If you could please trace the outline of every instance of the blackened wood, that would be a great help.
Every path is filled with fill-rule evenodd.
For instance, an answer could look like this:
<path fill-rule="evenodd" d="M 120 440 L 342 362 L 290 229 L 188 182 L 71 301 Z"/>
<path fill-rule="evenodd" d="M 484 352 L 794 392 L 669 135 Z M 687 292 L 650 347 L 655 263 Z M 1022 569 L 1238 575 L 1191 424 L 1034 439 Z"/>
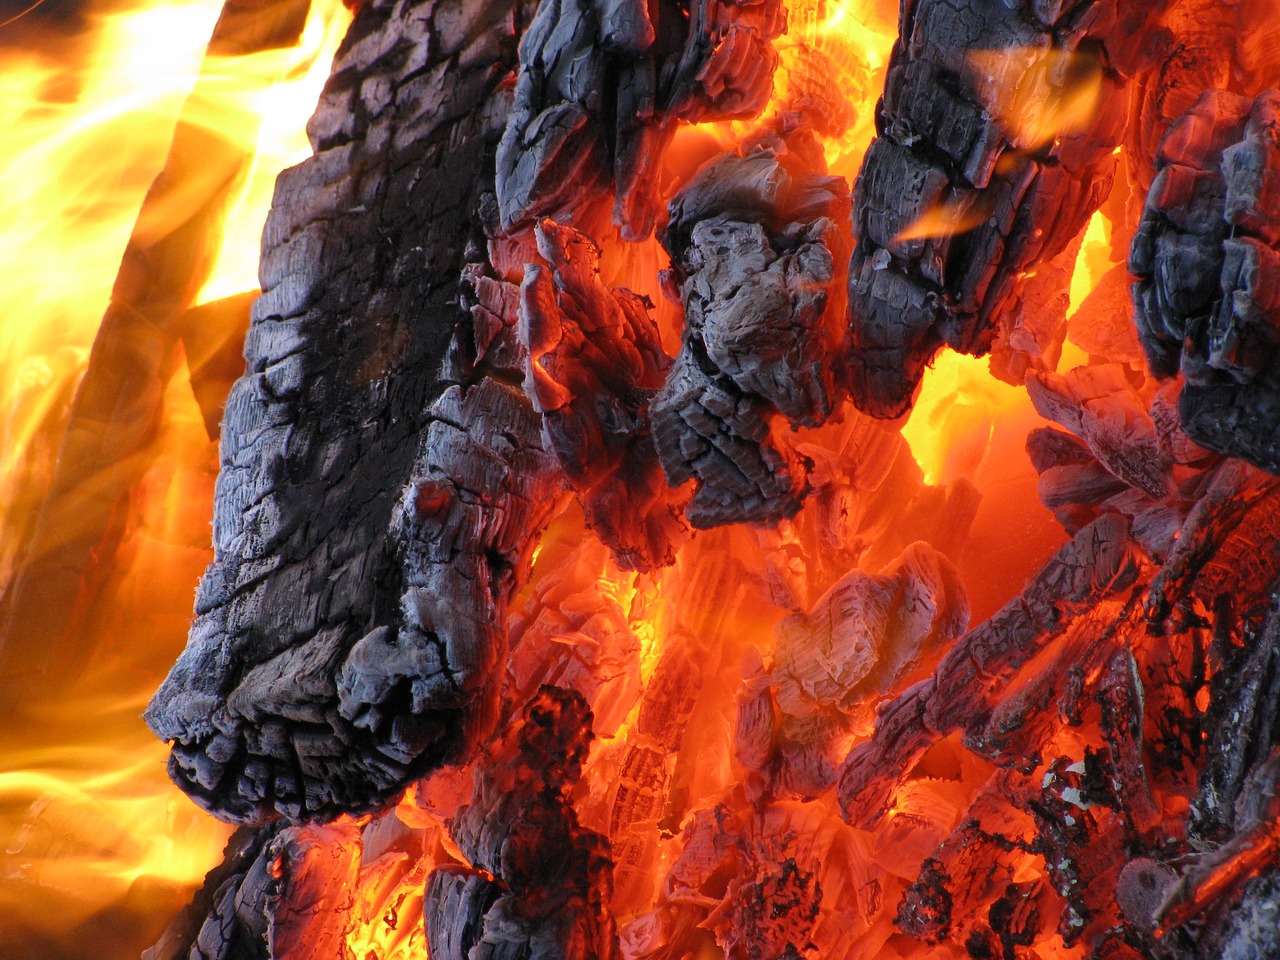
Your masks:
<path fill-rule="evenodd" d="M 1209 703 L 1205 726 L 1208 742 L 1189 821 L 1190 833 L 1200 841 L 1221 843 L 1235 833 L 1236 806 L 1250 772 L 1270 756 L 1280 730 L 1280 611 L 1275 600 L 1261 623 L 1254 617 L 1232 616 L 1226 603 L 1218 607 L 1220 622 L 1211 653 L 1214 669 L 1209 682 Z"/>
<path fill-rule="evenodd" d="M 432 459 L 417 459 L 430 434 L 454 438 L 453 456 L 467 448 L 462 420 L 492 433 L 537 438 L 537 424 L 518 390 L 462 372 L 443 406 L 431 408 L 440 387 L 440 359 L 456 324 L 470 343 L 470 318 L 457 306 L 458 280 L 467 246 L 482 251 L 483 197 L 492 187 L 492 155 L 508 114 L 503 82 L 516 68 L 515 3 L 457 3 L 369 3 L 357 13 L 309 131 L 316 155 L 281 175 L 264 235 L 263 296 L 255 303 L 245 351 L 249 369 L 228 398 L 215 517 L 215 561 L 202 580 L 189 645 L 149 708 L 146 719 L 159 736 L 175 742 L 170 772 L 202 804 L 227 819 L 304 818 L 373 807 L 462 744 L 464 722 L 483 722 L 493 704 L 479 694 L 500 651 L 490 643 L 493 624 L 443 637 L 430 604 L 417 605 L 452 537 L 437 521 L 474 521 L 478 507 L 459 491 L 468 486 L 456 470 L 432 477 Z M 471 570 L 471 590 L 447 595 L 468 616 L 512 585 L 511 557 L 498 550 L 492 566 L 468 552 L 449 576 Z M 526 532 L 489 527 L 492 537 L 521 539 Z M 488 460 L 466 466 L 484 471 L 498 466 Z"/>
<path fill-rule="evenodd" d="M 1274 130 L 1280 111 L 1280 93 L 1268 91 L 1252 99 L 1221 91 L 1208 91 L 1170 129 L 1162 143 L 1129 265 L 1139 282 L 1134 286 L 1135 320 L 1153 372 L 1166 378 L 1180 371 L 1188 381 L 1179 401 L 1183 424 L 1192 439 L 1213 450 L 1243 458 L 1273 473 L 1280 470 L 1280 359 L 1275 348 L 1280 337 L 1280 302 L 1273 289 L 1280 272 L 1280 220 L 1275 213 L 1280 149 Z"/>
<path fill-rule="evenodd" d="M 170 923 L 160 941 L 143 953 L 142 960 L 267 960 L 265 896 L 269 857 L 266 851 L 279 830 L 275 826 L 258 829 L 243 826 L 228 842 L 223 861 L 208 874 L 192 901 Z"/>
<path fill-rule="evenodd" d="M 535 955 L 553 960 L 607 960 L 616 955 L 616 936 L 609 906 L 613 872 L 606 839 L 580 825 L 568 796 L 581 773 L 591 738 L 591 713 L 580 694 L 543 686 L 476 772 L 471 802 L 450 822 L 450 831 L 472 868 L 451 868 L 431 876 L 424 910 L 430 954 L 443 960 L 514 960 Z"/>
<path fill-rule="evenodd" d="M 783 427 L 824 423 L 839 399 L 831 361 L 843 350 L 843 265 L 846 255 L 845 224 L 849 212 L 842 179 L 825 176 L 825 164 L 806 134 L 770 138 L 708 163 L 672 202 L 662 239 L 674 262 L 666 284 L 676 290 L 686 318 L 682 350 L 650 409 L 654 442 L 671 484 L 697 483 L 687 514 L 693 526 L 704 528 L 731 522 L 772 522 L 795 514 L 810 489 L 807 461 L 786 440 Z"/>
<path fill-rule="evenodd" d="M 1145 65 L 1147 32 L 1165 4 L 926 2 L 903 2 L 900 35 L 892 54 L 877 123 L 878 136 L 867 153 L 855 189 L 855 251 L 850 270 L 852 344 L 848 375 L 855 403 L 871 414 L 890 418 L 906 411 L 927 363 L 942 345 L 979 355 L 991 348 L 999 316 L 1018 300 L 1026 271 L 1063 250 L 1108 192 L 1116 163 L 1111 153 L 1121 137 L 1128 110 L 1122 88 Z M 1063 103 L 1083 84 L 1097 85 L 1098 97 L 1089 117 L 1040 131 L 1026 121 Z"/>
<path fill-rule="evenodd" d="M 777 56 L 771 44 L 785 26 L 781 0 L 742 4 L 728 0 L 639 2 L 635 0 L 551 0 L 540 5 L 522 40 L 514 110 L 498 152 L 497 183 L 503 223 L 508 229 L 569 209 L 583 211 L 594 198 L 613 194 L 613 217 L 629 239 L 640 239 L 650 233 L 659 207 L 657 165 L 677 123 L 751 117 L 761 112 L 769 99 Z"/>
<path fill-rule="evenodd" d="M 671 364 L 650 311 L 653 304 L 626 289 L 609 289 L 599 278 L 599 252 L 591 238 L 545 219 L 535 227 L 538 251 L 551 269 L 529 264 L 521 290 L 519 333 L 528 353 L 524 369 L 526 394 L 542 418 L 543 445 L 553 455 L 581 503 L 587 525 L 610 547 L 621 567 L 645 571 L 674 561 L 676 548 L 688 535 L 683 513 L 688 491 L 673 490 L 666 482 L 650 432 L 648 406 L 661 387 Z"/>

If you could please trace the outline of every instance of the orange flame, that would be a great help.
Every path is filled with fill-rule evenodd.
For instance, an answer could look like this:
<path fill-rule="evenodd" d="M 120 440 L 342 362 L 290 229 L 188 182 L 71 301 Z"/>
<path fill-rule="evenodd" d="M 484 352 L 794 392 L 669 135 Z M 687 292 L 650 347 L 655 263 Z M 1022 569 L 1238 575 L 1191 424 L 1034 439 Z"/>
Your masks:
<path fill-rule="evenodd" d="M 966 53 L 971 79 L 983 100 L 1016 148 L 1035 152 L 1060 137 L 1086 129 L 1097 113 L 1103 89 L 1103 66 L 1096 56 L 1054 49 L 1014 48 L 979 50 Z"/>
<path fill-rule="evenodd" d="M 144 197 L 166 157 L 179 117 L 255 154 L 254 169 L 230 204 L 222 253 L 199 298 L 204 300 L 255 288 L 258 240 L 276 172 L 308 154 L 304 126 L 350 16 L 337 0 L 316 0 L 298 46 L 242 56 L 208 56 L 204 49 L 222 6 L 221 0 L 173 0 L 155 6 L 87 14 L 85 35 L 17 53 L 7 47 L 0 63 L 0 115 L 7 133 L 0 151 L 0 174 L 13 188 L 0 197 L 0 254 L 6 262 L 7 321 L 0 332 L 0 577 L 11 582 L 22 544 L 52 474 L 70 401 L 130 235 L 158 231 L 209 196 L 213 184 L 187 182 L 146 222 L 137 222 Z M 84 948 L 84 924 L 111 931 L 96 956 L 137 955 L 217 860 L 230 830 L 203 815 L 169 783 L 164 771 L 165 750 L 142 725 L 138 714 L 186 636 L 192 583 L 210 557 L 208 530 L 216 456 L 185 378 L 175 377 L 166 392 L 161 454 L 141 482 L 139 515 L 114 562 L 111 581 L 83 640 L 88 679 L 39 718 L 42 743 L 5 744 L 0 773 L 0 940 L 16 937 L 49 950 Z"/>

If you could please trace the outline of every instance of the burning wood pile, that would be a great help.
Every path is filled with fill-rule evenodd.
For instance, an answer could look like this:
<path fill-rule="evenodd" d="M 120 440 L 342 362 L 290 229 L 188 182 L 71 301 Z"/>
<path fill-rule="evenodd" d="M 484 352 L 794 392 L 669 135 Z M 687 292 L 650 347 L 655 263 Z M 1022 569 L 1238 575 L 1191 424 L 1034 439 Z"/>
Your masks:
<path fill-rule="evenodd" d="M 201 582 L 189 644 L 147 710 L 147 723 L 172 746 L 171 775 L 201 807 L 244 828 L 150 958 L 598 958 L 1259 958 L 1280 956 L 1280 760 L 1275 752 L 1280 701 L 1280 503 L 1276 100 L 1268 4 L 904 0 L 900 11 L 800 0 L 372 0 L 360 6 L 309 130 L 316 156 L 282 174 L 263 240 L 262 286 L 244 348 L 249 368 L 226 399 L 214 529 L 217 557 Z M 982 356 L 1041 417 L 1019 452 L 1064 535 L 998 570 L 973 545 L 1022 521 L 974 476 L 925 477 L 901 429 L 941 348 Z M 990 420 L 931 442 L 983 463 L 994 429 Z M 1067 297 L 1089 249 L 1106 265 L 1086 297 Z M 1105 219 L 1110 246 L 1086 238 Z"/>

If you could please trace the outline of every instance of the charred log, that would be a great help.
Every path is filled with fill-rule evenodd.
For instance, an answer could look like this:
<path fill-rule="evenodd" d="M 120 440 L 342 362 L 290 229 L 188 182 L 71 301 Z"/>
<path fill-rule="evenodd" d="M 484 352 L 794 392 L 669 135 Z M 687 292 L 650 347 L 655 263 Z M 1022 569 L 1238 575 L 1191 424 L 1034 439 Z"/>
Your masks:
<path fill-rule="evenodd" d="M 1164 4 L 1133 6 L 1092 3 L 1083 5 L 905 3 L 900 37 L 894 49 L 877 124 L 879 135 L 868 152 L 855 191 L 857 246 L 850 269 L 852 341 L 849 376 L 855 403 L 875 416 L 892 417 L 905 412 L 926 365 L 941 346 L 979 355 L 991 348 L 998 319 L 1019 297 L 1025 271 L 1062 251 L 1109 192 L 1115 166 L 1111 152 L 1120 139 L 1127 114 L 1121 89 L 1145 65 L 1142 44 L 1135 42 L 1157 18 Z M 1063 116 L 1067 100 L 1092 89 L 1093 104 L 1085 120 Z M 1026 121 L 1033 114 L 1047 119 L 1044 125 Z"/>
<path fill-rule="evenodd" d="M 1156 170 L 1130 258 L 1130 269 L 1139 280 L 1134 289 L 1137 325 L 1152 371 L 1167 378 L 1181 371 L 1187 382 L 1179 403 L 1186 432 L 1197 442 L 1219 452 L 1242 457 L 1271 472 L 1280 472 L 1280 449 L 1275 441 L 1280 423 L 1280 362 L 1275 358 L 1280 305 L 1272 291 L 1279 266 L 1280 221 L 1273 215 L 1277 145 L 1274 134 L 1280 95 L 1272 90 L 1253 99 L 1211 90 L 1171 127 L 1161 145 Z"/>
<path fill-rule="evenodd" d="M 264 237 L 263 296 L 256 302 L 246 347 L 249 369 L 228 398 L 215 528 L 216 560 L 201 583 L 192 639 L 146 715 L 154 731 L 175 744 L 171 772 L 203 805 L 226 818 L 313 817 L 373 807 L 460 744 L 462 714 L 477 706 L 486 671 L 500 657 L 487 636 L 435 636 L 435 611 L 413 604 L 454 534 L 426 523 L 474 521 L 479 507 L 459 492 L 475 488 L 457 470 L 508 470 L 507 465 L 413 463 L 428 434 L 456 440 L 451 457 L 468 450 L 463 424 L 502 435 L 513 417 L 536 462 L 538 424 L 519 393 L 495 381 L 454 387 L 434 410 L 429 401 L 440 390 L 439 361 L 455 323 L 471 326 L 456 304 L 465 236 L 474 236 L 505 112 L 501 81 L 516 65 L 511 3 L 392 6 L 373 2 L 360 10 L 309 130 L 317 155 L 282 175 Z M 510 586 L 511 557 L 499 551 L 524 532 L 488 526 L 499 553 L 491 565 L 478 540 L 458 560 L 451 576 L 472 575 L 469 592 L 454 597 L 469 613 Z"/>

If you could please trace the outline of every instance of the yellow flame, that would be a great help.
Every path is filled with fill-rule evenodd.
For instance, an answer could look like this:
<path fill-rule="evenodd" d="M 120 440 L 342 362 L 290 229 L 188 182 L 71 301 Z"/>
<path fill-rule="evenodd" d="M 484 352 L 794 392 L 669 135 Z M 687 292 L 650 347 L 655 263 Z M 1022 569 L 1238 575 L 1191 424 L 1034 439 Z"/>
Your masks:
<path fill-rule="evenodd" d="M 184 216 L 208 195 L 210 184 L 185 183 L 147 223 L 137 222 L 145 194 L 165 162 L 179 116 L 254 156 L 252 171 L 230 204 L 223 247 L 200 300 L 255 288 L 259 237 L 278 170 L 308 155 L 305 126 L 350 15 L 337 0 L 315 0 L 297 47 L 235 57 L 205 55 L 223 0 L 165 0 L 155 6 L 85 14 L 85 35 L 29 44 L 25 53 L 7 46 L 0 62 L 0 176 L 11 187 L 0 194 L 0 255 L 5 263 L 6 322 L 0 324 L 0 581 L 10 582 L 21 542 L 51 478 L 71 399 L 132 232 L 164 231 L 168 216 Z M 143 726 L 138 714 L 184 642 L 195 578 L 210 558 L 208 524 L 216 459 L 185 376 L 168 383 L 159 455 L 141 482 L 138 514 L 112 566 L 109 583 L 83 638 L 89 678 L 39 718 L 42 742 L 0 754 L 0 914 L 24 931 L 40 930 L 40 942 L 76 944 L 77 925 L 138 904 L 139 891 L 170 890 L 155 909 L 142 909 L 150 926 L 162 925 L 221 854 L 229 829 L 206 816 L 170 784 L 165 773 L 165 749 Z M 97 957 L 117 957 L 143 945 L 121 941 L 93 945 Z"/>
<path fill-rule="evenodd" d="M 985 460 L 998 416 L 1026 403 L 1026 392 L 998 380 L 989 373 L 986 360 L 947 351 L 938 356 L 924 377 L 922 386 L 902 435 L 906 439 L 927 483 L 937 484 L 963 477 L 971 479 Z"/>
<path fill-rule="evenodd" d="M 1073 313 L 1095 287 L 1101 278 L 1113 265 L 1111 259 L 1111 223 L 1101 211 L 1096 211 L 1091 217 L 1087 224 L 1084 238 L 1078 254 L 1070 285 L 1070 309 Z"/>
<path fill-rule="evenodd" d="M 988 219 L 989 213 L 986 205 L 975 201 L 971 197 L 944 202 L 928 208 L 893 239 L 895 243 L 921 239 L 939 238 L 959 235 L 974 229 Z"/>
<path fill-rule="evenodd" d="M 1097 113 L 1103 89 L 1103 67 L 1096 56 L 1054 49 L 1016 48 L 977 50 L 966 54 L 973 80 L 987 106 L 1004 129 L 1014 147 L 1033 152 L 1062 136 L 1088 128 Z"/>

